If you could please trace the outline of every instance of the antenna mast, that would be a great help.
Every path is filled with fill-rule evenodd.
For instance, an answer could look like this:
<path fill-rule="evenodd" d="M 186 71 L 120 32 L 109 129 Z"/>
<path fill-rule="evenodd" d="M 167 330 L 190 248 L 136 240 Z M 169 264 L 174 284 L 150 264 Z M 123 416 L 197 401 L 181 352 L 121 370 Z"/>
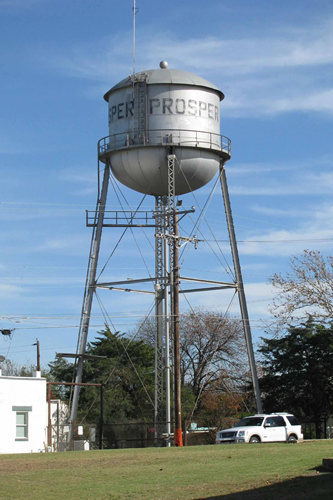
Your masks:
<path fill-rule="evenodd" d="M 136 0 L 133 0 L 133 86 L 134 84 L 135 66 L 135 50 L 136 28 Z"/>

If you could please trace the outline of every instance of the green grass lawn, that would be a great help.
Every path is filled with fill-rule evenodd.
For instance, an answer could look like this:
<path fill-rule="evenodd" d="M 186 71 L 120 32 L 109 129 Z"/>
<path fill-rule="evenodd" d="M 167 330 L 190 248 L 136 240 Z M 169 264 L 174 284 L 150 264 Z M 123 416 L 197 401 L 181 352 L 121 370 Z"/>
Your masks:
<path fill-rule="evenodd" d="M 333 456 L 333 442 L 328 440 L 291 444 L 223 445 L 200 446 L 180 448 L 157 448 L 72 452 L 51 454 L 11 455 L 0 455 L 0 499 L 11 499 L 88 498 L 95 499 L 198 499 L 202 498 L 251 499 L 312 499 L 333 499 L 333 474 L 320 472 L 316 468 L 320 467 L 323 458 Z"/>

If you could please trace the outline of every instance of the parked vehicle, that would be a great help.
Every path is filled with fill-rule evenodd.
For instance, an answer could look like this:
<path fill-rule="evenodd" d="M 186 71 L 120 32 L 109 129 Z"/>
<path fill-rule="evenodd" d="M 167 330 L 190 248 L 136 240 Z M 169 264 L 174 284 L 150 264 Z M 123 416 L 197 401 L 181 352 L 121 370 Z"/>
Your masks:
<path fill-rule="evenodd" d="M 272 442 L 281 442 L 296 443 L 301 440 L 303 440 L 303 436 L 301 426 L 294 415 L 288 413 L 282 412 L 281 413 L 263 414 L 257 414 L 253 416 L 245 417 L 238 422 L 234 427 L 217 432 L 216 439 L 216 444 L 231 443 L 249 443 Z"/>

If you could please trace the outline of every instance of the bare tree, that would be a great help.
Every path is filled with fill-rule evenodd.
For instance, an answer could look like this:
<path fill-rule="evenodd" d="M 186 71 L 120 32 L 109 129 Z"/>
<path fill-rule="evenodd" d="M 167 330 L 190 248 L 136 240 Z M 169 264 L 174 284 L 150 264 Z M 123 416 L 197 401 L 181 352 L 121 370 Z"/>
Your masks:
<path fill-rule="evenodd" d="M 242 325 L 240 320 L 227 317 L 221 313 L 197 309 L 180 316 L 180 349 L 182 385 L 190 387 L 197 403 L 208 387 L 218 384 L 223 391 L 234 390 L 235 383 L 245 379 L 248 368 Z M 143 324 L 138 332 L 139 336 L 153 345 L 155 332 L 154 320 L 150 319 Z"/>
<path fill-rule="evenodd" d="M 22 366 L 8 359 L 5 359 L 1 364 L 0 366 L 2 370 L 2 374 L 5 376 L 17 376 L 27 377 L 32 376 L 35 370 L 35 368 L 33 365 L 27 366 L 26 365 Z"/>
<path fill-rule="evenodd" d="M 283 276 L 281 273 L 273 275 L 271 282 L 278 291 L 278 295 L 275 298 L 271 307 L 271 311 L 278 320 L 284 323 L 299 321 L 309 316 L 311 316 L 317 320 L 323 320 L 325 321 L 333 319 L 333 257 L 329 257 L 325 258 L 319 251 L 311 250 L 304 250 L 303 255 L 291 257 L 290 262 L 292 271 Z"/>
<path fill-rule="evenodd" d="M 236 379 L 240 380 L 244 373 L 248 369 L 246 361 L 242 326 L 239 320 L 226 317 L 222 313 L 196 310 L 194 312 L 183 314 L 180 321 L 180 343 L 182 366 L 183 382 L 191 385 L 195 397 L 199 398 L 206 389 L 222 380 L 224 388 L 234 384 Z"/>

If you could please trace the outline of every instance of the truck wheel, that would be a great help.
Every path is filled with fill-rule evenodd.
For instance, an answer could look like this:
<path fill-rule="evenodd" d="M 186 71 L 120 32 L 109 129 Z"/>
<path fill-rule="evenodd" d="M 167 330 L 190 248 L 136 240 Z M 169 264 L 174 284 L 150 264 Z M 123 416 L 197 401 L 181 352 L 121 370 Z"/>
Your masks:
<path fill-rule="evenodd" d="M 297 436 L 293 434 L 289 436 L 287 440 L 288 443 L 297 443 L 298 439 L 297 441 Z"/>
<path fill-rule="evenodd" d="M 260 438 L 257 436 L 252 436 L 249 441 L 249 443 L 260 443 Z"/>

